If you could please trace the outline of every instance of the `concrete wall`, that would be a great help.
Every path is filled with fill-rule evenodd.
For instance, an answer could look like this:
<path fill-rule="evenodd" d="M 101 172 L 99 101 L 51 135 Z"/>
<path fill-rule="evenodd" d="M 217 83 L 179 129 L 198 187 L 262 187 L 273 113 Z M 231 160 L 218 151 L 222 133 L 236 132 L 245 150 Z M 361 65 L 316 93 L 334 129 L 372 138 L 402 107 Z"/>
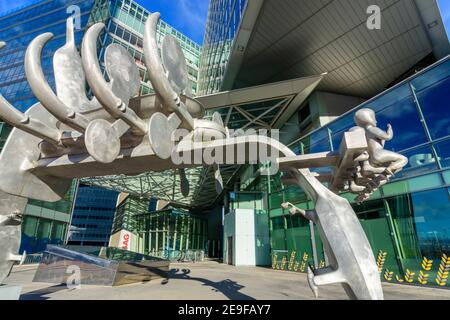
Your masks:
<path fill-rule="evenodd" d="M 319 117 L 320 126 L 323 126 L 330 122 L 334 120 L 346 112 L 352 109 L 365 101 L 361 98 L 343 95 L 325 92 L 314 92 L 314 105 L 311 104 L 311 113 Z"/>
<path fill-rule="evenodd" d="M 233 240 L 232 251 L 233 251 L 232 264 L 236 266 L 265 266 L 270 265 L 271 261 L 270 256 L 270 245 L 268 221 L 268 215 L 264 212 L 247 209 L 236 209 L 225 216 L 224 231 L 224 238 L 223 257 L 224 263 L 229 263 L 228 258 L 228 241 L 231 236 Z"/>
<path fill-rule="evenodd" d="M 334 120 L 349 110 L 364 102 L 364 99 L 356 97 L 349 96 L 325 92 L 315 91 L 308 99 L 311 115 L 311 124 L 301 130 L 299 120 L 298 111 L 285 123 L 281 129 L 282 134 L 279 140 L 286 145 L 311 131 L 319 128 Z"/>

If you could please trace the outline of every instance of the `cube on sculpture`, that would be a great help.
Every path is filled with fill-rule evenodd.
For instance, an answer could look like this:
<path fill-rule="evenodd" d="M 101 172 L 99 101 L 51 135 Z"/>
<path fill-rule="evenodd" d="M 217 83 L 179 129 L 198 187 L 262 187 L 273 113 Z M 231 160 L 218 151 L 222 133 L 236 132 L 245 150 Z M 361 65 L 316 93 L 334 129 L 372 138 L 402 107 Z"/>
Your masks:
<path fill-rule="evenodd" d="M 376 127 L 375 114 L 368 108 L 357 112 L 355 118 L 357 126 L 345 134 L 339 152 L 298 156 L 280 142 L 267 137 L 230 135 L 219 114 L 215 114 L 211 120 L 202 119 L 205 110 L 200 102 L 191 96 L 185 59 L 179 44 L 168 34 L 163 41 L 160 56 L 156 38 L 156 29 L 160 13 L 152 13 L 145 24 L 144 43 L 145 62 L 155 94 L 136 97 L 140 82 L 138 70 L 133 58 L 120 45 L 110 44 L 105 51 L 104 63 L 109 82 L 103 76 L 97 54 L 97 40 L 104 28 L 102 23 L 94 24 L 85 32 L 80 53 L 75 46 L 72 18 L 67 20 L 67 43 L 55 53 L 53 63 L 56 87 L 56 94 L 46 80 L 41 65 L 41 50 L 54 35 L 45 33 L 35 38 L 28 46 L 25 59 L 26 76 L 32 90 L 39 102 L 29 108 L 27 112 L 21 113 L 0 96 L 0 118 L 14 127 L 0 155 L 0 236 L 3 240 L 0 245 L 0 284 L 7 277 L 13 265 L 24 259 L 19 254 L 21 219 L 28 198 L 52 202 L 60 200 L 70 187 L 72 179 L 108 175 L 134 175 L 150 171 L 177 169 L 180 177 L 180 188 L 184 196 L 189 195 L 189 184 L 184 170 L 195 165 L 173 163 L 172 156 L 206 149 L 256 145 L 274 150 L 280 155 L 277 161 L 290 178 L 303 189 L 315 204 L 315 211 L 305 212 L 286 203 L 293 214 L 301 214 L 318 226 L 329 263 L 324 269 L 309 270 L 308 277 L 313 293 L 318 294 L 318 286 L 341 282 L 350 298 L 358 299 L 383 299 L 381 284 L 372 250 L 363 230 L 349 202 L 336 194 L 340 191 L 350 191 L 358 194 L 358 201 L 362 202 L 408 162 L 404 157 L 384 149 L 384 142 L 393 138 L 391 126 L 386 132 Z M 308 169 L 318 161 L 336 167 L 329 177 L 330 190 L 322 184 L 323 179 Z M 219 162 L 214 164 L 217 192 L 222 190 Z M 171 138 L 178 128 L 188 132 L 179 142 L 173 142 Z M 94 97 L 86 96 L 86 82 Z"/>

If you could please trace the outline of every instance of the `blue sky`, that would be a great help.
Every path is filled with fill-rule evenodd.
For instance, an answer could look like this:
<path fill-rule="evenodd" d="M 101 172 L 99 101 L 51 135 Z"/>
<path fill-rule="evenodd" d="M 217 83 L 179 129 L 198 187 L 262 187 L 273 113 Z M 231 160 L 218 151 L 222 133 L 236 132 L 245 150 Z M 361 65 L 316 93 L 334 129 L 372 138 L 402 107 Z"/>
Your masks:
<path fill-rule="evenodd" d="M 137 0 L 138 3 L 145 7 L 150 11 L 157 11 L 161 12 L 162 19 L 201 45 L 203 41 L 204 28 L 206 19 L 209 0 Z M 18 1 L 4 0 L 0 0 L 0 15 L 5 12 L 19 6 L 21 7 L 37 0 L 22 0 Z M 440 5 L 443 19 L 446 26 L 448 35 L 450 36 L 450 0 L 438 0 Z"/>
<path fill-rule="evenodd" d="M 202 44 L 209 1 L 210 0 L 134 0 L 147 9 L 152 12 L 160 11 L 162 19 L 199 44 Z M 38 0 L 0 0 L 0 15 L 17 7 L 23 7 Z"/>
<path fill-rule="evenodd" d="M 447 34 L 450 38 L 450 0 L 439 0 L 439 5 L 441 10 L 441 14 L 444 21 L 445 27 L 446 25 Z"/>
<path fill-rule="evenodd" d="M 157 11 L 161 13 L 161 18 L 181 32 L 199 44 L 202 44 L 209 1 L 210 0 L 134 0 L 138 3 L 150 11 L 155 12 Z"/>

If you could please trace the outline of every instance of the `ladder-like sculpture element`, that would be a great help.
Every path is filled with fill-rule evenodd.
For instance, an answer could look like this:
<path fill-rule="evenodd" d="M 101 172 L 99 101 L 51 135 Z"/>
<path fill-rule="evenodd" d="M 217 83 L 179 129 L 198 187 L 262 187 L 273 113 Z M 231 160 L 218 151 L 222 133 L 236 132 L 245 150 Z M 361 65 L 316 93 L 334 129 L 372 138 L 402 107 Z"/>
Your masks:
<path fill-rule="evenodd" d="M 183 169 L 199 165 L 187 163 L 175 164 L 170 157 L 214 150 L 247 150 L 244 154 L 232 154 L 237 164 L 239 158 L 248 162 L 255 155 L 248 151 L 250 146 L 270 149 L 270 155 L 279 154 L 278 163 L 317 205 L 314 212 L 305 213 L 294 209 L 318 225 L 330 266 L 319 270 L 310 270 L 309 278 L 311 286 L 317 293 L 317 286 L 334 283 L 342 283 L 351 298 L 364 299 L 383 299 L 383 294 L 376 264 L 370 245 L 358 220 L 348 201 L 329 190 L 318 180 L 325 180 L 308 170 L 311 162 L 317 166 L 321 164 L 334 165 L 337 169 L 328 177 L 333 191 L 350 190 L 359 193 L 362 201 L 406 163 L 401 156 L 385 152 L 381 140 L 392 138 L 389 129 L 385 136 L 377 127 L 373 115 L 356 116 L 359 127 L 345 134 L 340 152 L 336 153 L 296 156 L 289 148 L 270 138 L 254 135 L 248 136 L 231 136 L 218 113 L 210 120 L 203 119 L 204 107 L 195 99 L 191 97 L 185 59 L 179 44 L 168 34 L 163 41 L 160 56 L 156 36 L 159 13 L 149 15 L 145 26 L 144 45 L 145 61 L 155 94 L 135 98 L 140 84 L 139 73 L 134 60 L 122 46 L 110 44 L 104 53 L 104 65 L 109 81 L 104 79 L 97 56 L 96 42 L 104 27 L 101 22 L 91 26 L 84 35 L 81 56 L 75 45 L 72 19 L 67 20 L 67 43 L 55 53 L 53 62 L 56 86 L 56 94 L 51 88 L 45 78 L 41 65 L 41 51 L 52 37 L 51 33 L 42 34 L 31 42 L 26 52 L 25 69 L 28 82 L 39 102 L 22 114 L 0 96 L 0 117 L 14 127 L 0 156 L 0 285 L 16 262 L 24 258 L 17 255 L 20 243 L 21 219 L 28 198 L 46 201 L 58 201 L 66 194 L 74 178 L 124 174 L 134 175 L 150 171 L 179 170 L 183 196 L 189 194 L 189 185 Z M 220 162 L 204 161 L 203 165 L 214 165 L 218 192 L 222 187 L 219 166 Z M 189 133 L 176 144 L 171 139 L 177 129 L 183 129 Z M 86 94 L 86 81 L 95 97 L 89 98 Z"/>

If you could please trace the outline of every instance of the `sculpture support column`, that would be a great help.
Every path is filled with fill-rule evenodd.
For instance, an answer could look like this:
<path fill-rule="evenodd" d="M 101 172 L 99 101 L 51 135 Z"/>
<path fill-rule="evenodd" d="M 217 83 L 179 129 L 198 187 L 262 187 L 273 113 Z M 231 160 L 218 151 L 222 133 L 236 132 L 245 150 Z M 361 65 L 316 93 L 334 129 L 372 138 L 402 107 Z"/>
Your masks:
<path fill-rule="evenodd" d="M 16 255 L 18 254 L 21 242 L 21 228 L 22 216 L 25 210 L 27 203 L 27 199 L 21 197 L 10 195 L 1 191 L 0 192 L 0 272 L 0 286 L 9 274 L 14 264 L 23 260 L 24 256 Z"/>

